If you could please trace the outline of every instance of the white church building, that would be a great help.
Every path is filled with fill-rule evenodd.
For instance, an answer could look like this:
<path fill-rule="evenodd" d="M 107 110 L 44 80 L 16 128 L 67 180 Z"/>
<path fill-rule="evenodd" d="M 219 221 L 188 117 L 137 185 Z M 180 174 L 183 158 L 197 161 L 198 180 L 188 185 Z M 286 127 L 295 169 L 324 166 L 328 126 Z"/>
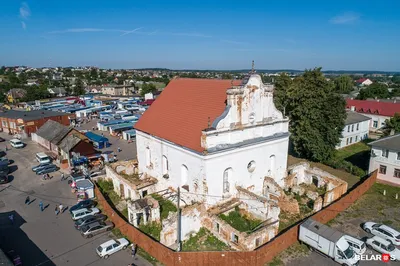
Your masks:
<path fill-rule="evenodd" d="M 149 176 L 157 179 L 156 190 L 169 189 L 176 190 L 179 186 L 182 194 L 196 201 L 202 201 L 209 206 L 238 194 L 238 186 L 256 194 L 267 196 L 268 191 L 266 177 L 271 178 L 283 188 L 287 171 L 287 162 L 289 135 L 288 128 L 289 120 L 275 106 L 273 100 L 273 86 L 263 84 L 260 76 L 254 73 L 242 81 L 176 78 L 172 80 L 157 99 L 135 125 L 138 162 L 138 171 L 143 176 Z"/>

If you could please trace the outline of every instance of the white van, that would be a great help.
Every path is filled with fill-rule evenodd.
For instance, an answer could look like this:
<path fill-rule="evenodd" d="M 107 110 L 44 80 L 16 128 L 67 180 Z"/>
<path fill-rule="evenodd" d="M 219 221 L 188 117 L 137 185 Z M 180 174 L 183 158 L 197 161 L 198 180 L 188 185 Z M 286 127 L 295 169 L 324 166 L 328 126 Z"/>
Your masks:
<path fill-rule="evenodd" d="M 366 246 L 364 242 L 358 239 L 348 235 L 345 235 L 345 238 L 348 243 L 355 253 L 360 254 L 360 255 L 365 253 L 366 249 Z"/>
<path fill-rule="evenodd" d="M 24 143 L 21 140 L 17 139 L 12 139 L 9 141 L 12 147 L 17 148 L 22 148 L 24 147 Z"/>
<path fill-rule="evenodd" d="M 40 164 L 44 164 L 49 163 L 51 162 L 51 158 L 49 156 L 42 152 L 36 154 L 36 159 Z"/>

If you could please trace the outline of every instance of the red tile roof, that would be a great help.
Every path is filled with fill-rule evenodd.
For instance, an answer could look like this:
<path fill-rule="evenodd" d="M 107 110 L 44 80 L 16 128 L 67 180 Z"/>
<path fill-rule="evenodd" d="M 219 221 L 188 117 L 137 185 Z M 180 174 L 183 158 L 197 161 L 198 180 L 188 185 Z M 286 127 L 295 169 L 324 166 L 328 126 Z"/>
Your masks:
<path fill-rule="evenodd" d="M 396 113 L 400 113 L 400 103 L 380 102 L 376 101 L 362 100 L 355 100 L 347 99 L 347 108 L 351 109 L 352 106 L 354 106 L 356 111 L 359 113 L 373 114 L 392 117 Z"/>
<path fill-rule="evenodd" d="M 172 80 L 157 99 L 143 115 L 135 125 L 135 129 L 158 137 L 169 141 L 181 146 L 200 152 L 204 150 L 201 146 L 201 131 L 207 128 L 208 124 L 208 116 L 211 123 L 219 116 L 223 113 L 226 105 L 226 90 L 232 87 L 231 80 L 201 79 L 186 79 L 181 78 Z M 235 81 L 233 85 L 239 85 L 242 81 Z"/>
<path fill-rule="evenodd" d="M 362 83 L 368 79 L 369 78 L 361 78 L 356 81 L 358 83 Z"/>

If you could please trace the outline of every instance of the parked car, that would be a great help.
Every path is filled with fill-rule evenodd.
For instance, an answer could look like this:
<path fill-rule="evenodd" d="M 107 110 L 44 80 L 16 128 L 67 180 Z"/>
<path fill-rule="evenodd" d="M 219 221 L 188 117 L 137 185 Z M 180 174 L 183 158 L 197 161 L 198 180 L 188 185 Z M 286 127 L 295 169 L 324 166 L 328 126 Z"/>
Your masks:
<path fill-rule="evenodd" d="M 36 172 L 44 168 L 45 168 L 50 165 L 54 165 L 51 163 L 46 163 L 44 164 L 40 164 L 33 167 L 32 166 L 32 171 Z"/>
<path fill-rule="evenodd" d="M 71 212 L 71 215 L 73 220 L 77 220 L 85 217 L 89 215 L 93 215 L 101 212 L 100 211 L 100 210 L 96 208 L 83 208 L 81 209 L 75 210 Z"/>
<path fill-rule="evenodd" d="M 0 161 L 0 173 L 1 175 L 5 175 L 9 174 L 10 170 L 9 166 L 9 162 L 7 161 Z"/>
<path fill-rule="evenodd" d="M 400 250 L 398 249 L 391 243 L 387 240 L 383 239 L 382 238 L 378 236 L 374 236 L 374 237 L 367 239 L 366 243 L 368 248 L 371 248 L 383 254 L 389 254 L 390 256 L 398 261 L 400 260 Z"/>
<path fill-rule="evenodd" d="M 399 232 L 392 228 L 388 226 L 382 224 L 378 224 L 373 222 L 367 222 L 363 224 L 363 229 L 367 232 L 380 237 L 387 240 L 391 243 L 395 245 L 400 245 L 400 232 Z"/>
<path fill-rule="evenodd" d="M 0 174 L 0 184 L 6 184 L 8 181 L 8 175 L 3 173 L 4 174 Z"/>
<path fill-rule="evenodd" d="M 7 162 L 7 164 L 10 164 L 10 162 L 7 157 L 1 157 L 0 160 L 1 162 L 5 161 L 3 162 Z"/>
<path fill-rule="evenodd" d="M 17 148 L 23 148 L 25 145 L 21 140 L 17 139 L 12 139 L 9 141 L 12 147 Z"/>
<path fill-rule="evenodd" d="M 76 221 L 75 220 L 75 225 L 74 225 L 77 230 L 80 230 L 81 228 L 81 227 L 85 226 L 94 222 L 102 221 L 106 220 L 107 216 L 103 214 L 97 214 L 93 215 L 89 215 Z"/>
<path fill-rule="evenodd" d="M 72 213 L 72 211 L 85 208 L 92 208 L 96 206 L 97 204 L 96 202 L 90 199 L 85 200 L 81 201 L 80 202 L 70 208 L 69 209 L 70 213 Z"/>
<path fill-rule="evenodd" d="M 0 137 L 0 142 L 4 142 L 6 140 L 4 138 Z"/>
<path fill-rule="evenodd" d="M 36 172 L 37 175 L 41 175 L 54 172 L 59 170 L 60 168 L 55 165 L 49 165 Z"/>
<path fill-rule="evenodd" d="M 114 240 L 110 240 L 102 244 L 98 247 L 97 247 L 96 251 L 99 256 L 106 259 L 112 254 L 122 249 L 126 249 L 128 247 L 129 243 L 129 241 L 128 240 L 124 238 L 119 238 L 121 239 Z"/>
<path fill-rule="evenodd" d="M 80 232 L 81 230 L 81 235 L 85 238 L 90 238 L 94 236 L 95 235 L 108 231 L 112 230 L 114 228 L 114 224 L 113 223 L 109 221 L 104 221 L 106 222 L 95 222 L 82 227 L 81 226 Z"/>

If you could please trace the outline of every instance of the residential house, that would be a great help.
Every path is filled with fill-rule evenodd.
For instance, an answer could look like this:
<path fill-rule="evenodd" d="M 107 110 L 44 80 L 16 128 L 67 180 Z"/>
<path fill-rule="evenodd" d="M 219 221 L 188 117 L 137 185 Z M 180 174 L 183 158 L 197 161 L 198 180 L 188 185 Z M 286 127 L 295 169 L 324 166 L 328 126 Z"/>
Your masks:
<path fill-rule="evenodd" d="M 39 85 L 39 83 L 37 79 L 27 79 L 26 85 L 28 86 Z"/>
<path fill-rule="evenodd" d="M 63 125 L 69 126 L 71 120 L 76 119 L 74 114 L 58 112 L 47 110 L 18 111 L 16 110 L 7 110 L 9 111 L 0 112 L 0 130 L 7 133 L 16 134 L 20 134 L 22 138 L 30 137 L 32 133 L 36 132 L 40 127 L 46 123 L 46 121 L 51 120 L 58 122 Z"/>
<path fill-rule="evenodd" d="M 134 87 L 130 86 L 122 85 L 108 85 L 102 87 L 102 94 L 116 96 L 128 96 L 133 95 L 134 91 Z"/>
<path fill-rule="evenodd" d="M 396 135 L 392 135 L 369 143 L 371 147 L 371 153 L 369 167 L 369 171 L 370 173 L 378 169 L 378 180 L 381 182 L 392 184 L 400 187 L 400 134 Z"/>
<path fill-rule="evenodd" d="M 338 145 L 336 148 L 339 149 L 361 141 L 368 138 L 369 129 L 369 125 L 371 118 L 353 111 L 347 111 L 347 116 L 345 122 L 345 126 L 342 132 L 342 136 Z"/>
<path fill-rule="evenodd" d="M 13 103 L 17 102 L 26 96 L 27 91 L 24 89 L 18 88 L 14 88 L 10 90 L 9 91 L 7 94 L 7 100 L 9 103 Z"/>
<path fill-rule="evenodd" d="M 372 84 L 374 82 L 367 78 L 361 78 L 356 81 L 357 85 L 362 86 L 368 86 Z"/>
<path fill-rule="evenodd" d="M 96 151 L 93 146 L 89 141 L 82 133 L 75 133 L 69 134 L 60 141 L 58 145 L 59 153 L 59 158 L 62 164 L 72 166 L 72 160 L 75 156 L 79 157 L 82 156 L 86 156 L 95 155 Z"/>
<path fill-rule="evenodd" d="M 61 81 L 63 78 L 63 73 L 61 72 L 57 72 L 52 75 L 52 80 L 57 81 Z"/>
<path fill-rule="evenodd" d="M 52 88 L 48 88 L 48 92 L 54 97 L 54 96 L 58 97 L 62 97 L 66 96 L 66 90 L 62 87 L 56 87 Z"/>
<path fill-rule="evenodd" d="M 351 110 L 364 115 L 371 118 L 369 125 L 369 130 L 373 132 L 380 131 L 385 125 L 385 121 L 393 117 L 395 113 L 400 113 L 400 103 L 389 102 L 385 102 L 377 100 L 359 100 L 347 99 L 346 101 L 347 109 Z"/>

